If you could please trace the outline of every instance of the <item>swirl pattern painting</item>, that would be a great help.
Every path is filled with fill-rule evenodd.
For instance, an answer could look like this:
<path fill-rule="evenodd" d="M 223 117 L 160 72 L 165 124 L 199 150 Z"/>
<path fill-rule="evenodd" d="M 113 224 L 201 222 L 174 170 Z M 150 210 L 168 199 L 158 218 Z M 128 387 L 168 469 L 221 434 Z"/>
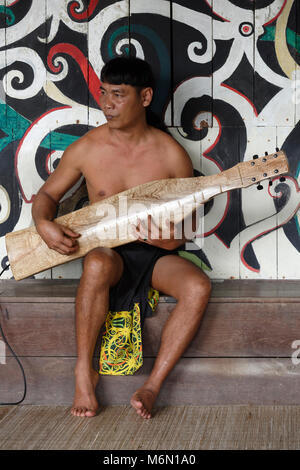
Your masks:
<path fill-rule="evenodd" d="M 108 60 L 119 55 L 131 55 L 146 59 L 152 66 L 158 83 L 152 107 L 154 111 L 162 116 L 170 132 L 188 151 L 193 162 L 195 175 L 215 174 L 243 161 L 272 152 L 277 148 L 284 149 L 289 159 L 290 173 L 284 178 L 274 178 L 270 186 L 268 182 L 220 195 L 205 205 L 204 232 L 194 239 L 184 256 L 201 266 L 212 279 L 242 278 L 299 279 L 300 243 L 299 189 L 300 97 L 300 4 L 295 0 L 151 0 L 5 0 L 0 3 L 0 258 L 2 270 L 8 262 L 4 238 L 7 232 L 24 228 L 32 224 L 31 207 L 35 195 L 50 173 L 54 171 L 65 149 L 90 129 L 106 122 L 99 104 L 100 70 Z M 88 201 L 80 180 L 61 202 L 59 211 L 78 209 Z M 40 274 L 34 277 L 80 278 L 81 263 L 76 261 Z M 8 269 L 3 276 L 11 279 L 12 272 Z"/>

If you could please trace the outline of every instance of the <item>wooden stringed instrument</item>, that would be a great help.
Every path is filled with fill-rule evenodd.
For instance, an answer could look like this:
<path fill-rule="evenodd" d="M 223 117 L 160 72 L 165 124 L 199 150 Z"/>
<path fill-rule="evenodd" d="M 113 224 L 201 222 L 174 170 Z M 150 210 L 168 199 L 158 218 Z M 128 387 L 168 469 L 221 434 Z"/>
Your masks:
<path fill-rule="evenodd" d="M 185 178 L 161 179 L 142 184 L 57 218 L 54 221 L 73 230 L 81 235 L 78 240 L 79 248 L 76 253 L 69 255 L 63 255 L 49 248 L 37 232 L 35 226 L 6 234 L 5 238 L 8 257 L 13 275 L 17 281 L 50 268 L 84 256 L 92 249 L 101 246 L 111 248 L 137 240 L 137 235 L 127 230 L 129 224 L 136 223 L 137 217 L 144 222 L 150 214 L 155 220 L 162 215 L 169 217 L 172 223 L 177 224 L 203 204 L 217 195 L 235 189 L 247 187 L 266 179 L 278 176 L 289 171 L 287 158 L 283 151 L 279 151 L 273 154 L 240 163 L 227 170 L 214 175 Z"/>

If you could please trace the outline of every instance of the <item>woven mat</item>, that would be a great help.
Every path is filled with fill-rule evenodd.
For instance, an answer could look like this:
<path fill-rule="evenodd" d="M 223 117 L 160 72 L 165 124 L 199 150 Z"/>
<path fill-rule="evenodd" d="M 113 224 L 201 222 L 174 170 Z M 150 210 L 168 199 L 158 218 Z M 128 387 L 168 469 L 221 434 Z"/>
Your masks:
<path fill-rule="evenodd" d="M 70 416 L 70 408 L 63 406 L 25 406 L 0 407 L 0 449 L 13 450 L 48 450 L 90 449 L 101 450 L 134 450 L 143 449 L 148 450 L 165 449 L 169 450 L 228 449 L 300 449 L 299 423 L 300 419 L 300 406 L 178 406 L 158 407 L 153 418 L 149 420 L 142 420 L 130 406 L 110 406 L 101 408 L 99 414 L 93 418 L 81 418 Z"/>

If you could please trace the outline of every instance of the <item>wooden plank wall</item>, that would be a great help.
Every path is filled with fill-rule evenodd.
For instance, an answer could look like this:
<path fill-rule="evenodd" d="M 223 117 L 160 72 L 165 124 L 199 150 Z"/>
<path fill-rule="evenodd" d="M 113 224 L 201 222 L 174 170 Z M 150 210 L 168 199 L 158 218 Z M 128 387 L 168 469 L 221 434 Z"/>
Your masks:
<path fill-rule="evenodd" d="M 299 404 L 300 368 L 299 311 L 300 301 L 298 281 L 263 281 L 229 280 L 222 282 L 214 282 L 212 294 L 201 325 L 192 342 L 164 384 L 158 401 L 159 405 L 184 404 L 203 405 L 228 404 Z M 74 369 L 76 361 L 74 303 L 77 281 L 52 280 L 35 280 L 11 285 L 0 283 L 0 319 L 7 338 L 23 365 L 26 375 L 28 388 L 25 404 L 71 404 L 74 392 Z M 158 308 L 152 317 L 146 319 L 142 336 L 144 365 L 132 376 L 100 376 L 97 395 L 101 404 L 128 404 L 132 393 L 143 384 L 150 372 L 158 351 L 163 326 L 175 305 L 175 299 L 162 296 Z M 0 392 L 1 402 L 13 402 L 21 399 L 23 392 L 22 376 L 17 363 L 6 346 L 0 353 Z M 94 355 L 94 369 L 98 370 L 101 336 L 100 332 Z"/>
<path fill-rule="evenodd" d="M 271 188 L 264 182 L 261 192 L 254 186 L 219 196 L 206 206 L 204 224 L 205 238 L 188 246 L 190 256 L 203 267 L 212 279 L 299 279 L 299 164 L 298 149 L 300 133 L 299 121 L 300 7 L 296 0 L 178 0 L 174 1 L 160 0 L 89 0 L 55 2 L 51 0 L 6 0 L 0 6 L 0 263 L 3 269 L 7 262 L 4 240 L 5 233 L 31 225 L 31 205 L 34 194 L 57 165 L 65 148 L 89 129 L 105 122 L 98 104 L 99 75 L 103 63 L 119 54 L 132 54 L 146 59 L 152 64 L 158 85 L 152 109 L 163 115 L 171 133 L 190 153 L 196 174 L 213 174 L 265 152 L 273 152 L 276 147 L 283 148 L 288 154 L 291 171 L 284 183 L 276 177 Z M 45 278 L 80 278 L 82 262 L 76 261 L 35 276 Z M 87 202 L 82 193 L 69 207 L 74 208 Z M 5 277 L 9 278 L 13 275 L 7 270 Z"/>

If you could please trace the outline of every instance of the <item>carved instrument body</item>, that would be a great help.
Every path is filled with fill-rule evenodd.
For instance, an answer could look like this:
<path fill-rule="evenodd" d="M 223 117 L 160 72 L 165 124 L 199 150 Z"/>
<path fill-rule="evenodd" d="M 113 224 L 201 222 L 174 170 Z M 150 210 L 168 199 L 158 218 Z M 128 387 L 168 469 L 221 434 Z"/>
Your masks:
<path fill-rule="evenodd" d="M 131 223 L 136 223 L 137 217 L 145 221 L 149 214 L 156 220 L 165 216 L 176 224 L 192 213 L 195 209 L 218 194 L 235 189 L 249 186 L 260 181 L 288 172 L 288 164 L 284 151 L 240 163 L 229 169 L 215 175 L 186 178 L 163 179 L 142 184 L 55 219 L 56 222 L 67 227 L 81 234 L 79 240 L 79 249 L 73 255 L 62 255 L 48 247 L 37 232 L 34 226 L 7 234 L 5 238 L 8 256 L 14 278 L 19 280 L 50 268 L 84 256 L 92 249 L 100 246 L 107 247 L 113 247 L 135 241 L 137 237 L 128 228 Z"/>

